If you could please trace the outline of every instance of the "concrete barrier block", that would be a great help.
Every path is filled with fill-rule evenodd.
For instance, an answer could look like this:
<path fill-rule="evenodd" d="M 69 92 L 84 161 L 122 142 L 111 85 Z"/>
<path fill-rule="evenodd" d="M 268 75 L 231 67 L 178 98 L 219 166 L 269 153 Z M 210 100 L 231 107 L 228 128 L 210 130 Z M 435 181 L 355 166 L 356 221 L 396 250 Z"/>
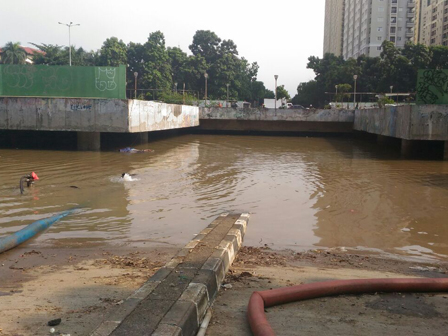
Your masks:
<path fill-rule="evenodd" d="M 141 301 L 141 299 L 133 298 L 128 298 L 112 312 L 110 316 L 107 318 L 108 322 L 112 321 L 113 322 L 117 322 L 121 323 L 138 305 Z"/>
<path fill-rule="evenodd" d="M 240 224 L 245 226 L 247 225 L 247 221 L 242 219 L 238 219 L 235 223 L 236 224 Z"/>
<path fill-rule="evenodd" d="M 232 228 L 236 229 L 240 231 L 242 237 L 244 237 L 244 236 L 246 232 L 246 225 L 236 224 L 234 224 Z"/>
<path fill-rule="evenodd" d="M 93 336 L 108 336 L 118 327 L 121 322 L 122 321 L 105 321 L 90 335 Z"/>
<path fill-rule="evenodd" d="M 238 250 L 242 243 L 242 238 L 241 231 L 235 228 L 233 228 L 229 230 L 228 236 L 233 236 L 236 238 L 233 238 L 237 241 L 238 245 Z"/>
<path fill-rule="evenodd" d="M 160 268 L 147 282 L 157 282 L 159 283 L 169 276 L 173 270 L 172 268 L 164 267 Z"/>
<path fill-rule="evenodd" d="M 203 234 L 201 231 L 201 233 L 195 236 L 193 240 L 196 241 L 201 241 L 205 238 L 206 234 Z"/>
<path fill-rule="evenodd" d="M 159 324 L 158 328 L 152 333 L 152 336 L 182 336 L 182 330 L 180 327 L 172 325 L 164 324 Z"/>
<path fill-rule="evenodd" d="M 177 257 L 172 258 L 166 265 L 165 267 L 169 268 L 173 268 L 173 269 L 177 267 L 178 265 L 182 264 L 185 258 L 184 257 L 180 257 L 176 256 Z"/>
<path fill-rule="evenodd" d="M 236 236 L 232 235 L 227 235 L 225 239 L 230 242 L 231 249 L 230 247 L 229 250 L 229 256 L 232 256 L 231 250 L 232 251 L 234 255 L 239 249 L 240 245 L 238 244 L 238 240 Z M 233 259 L 230 260 L 233 262 Z"/>
<path fill-rule="evenodd" d="M 147 297 L 160 283 L 160 281 L 156 281 L 150 282 L 148 280 L 145 284 L 136 291 L 134 293 L 129 299 L 137 299 L 141 300 Z"/>
<path fill-rule="evenodd" d="M 225 274 L 230 267 L 231 263 L 230 258 L 229 249 L 217 249 L 211 256 L 210 258 L 219 258 L 222 262 L 222 263 Z"/>
<path fill-rule="evenodd" d="M 230 241 L 226 240 L 222 240 L 217 246 L 216 248 L 219 249 L 228 249 L 230 244 L 231 244 Z"/>
<path fill-rule="evenodd" d="M 185 249 L 192 249 L 196 247 L 200 241 L 201 240 L 193 240 L 189 242 L 185 247 Z"/>
<path fill-rule="evenodd" d="M 208 270 L 212 270 L 216 275 L 219 284 L 224 280 L 225 274 L 224 264 L 223 259 L 219 258 L 214 258 L 210 257 L 203 266 L 202 269 Z"/>
<path fill-rule="evenodd" d="M 190 248 L 182 248 L 178 253 L 176 256 L 177 257 L 185 257 L 190 254 L 192 249 Z"/>
<path fill-rule="evenodd" d="M 219 218 L 215 220 L 207 226 L 207 229 L 213 229 L 217 226 L 222 222 L 222 217 L 217 217 Z"/>
<path fill-rule="evenodd" d="M 217 295 L 219 289 L 220 283 L 218 283 L 217 278 L 215 272 L 211 270 L 202 269 L 197 272 L 197 274 L 195 277 L 192 282 L 204 284 L 207 288 L 208 295 L 210 301 L 213 301 L 215 296 Z"/>
<path fill-rule="evenodd" d="M 202 235 L 206 235 L 210 233 L 212 230 L 213 232 L 213 228 L 207 228 L 203 229 L 200 233 Z"/>
<path fill-rule="evenodd" d="M 177 301 L 171 308 L 168 312 L 164 317 L 160 323 L 173 326 L 177 326 L 181 328 L 181 336 L 193 336 L 199 327 L 198 320 L 196 305 L 194 303 L 185 301 Z"/>
<path fill-rule="evenodd" d="M 208 308 L 209 302 L 209 298 L 207 288 L 204 284 L 198 283 L 190 283 L 188 287 L 181 296 L 179 300 L 182 301 L 187 301 L 192 302 L 196 305 L 198 321 L 197 322 L 199 326 Z"/>
<path fill-rule="evenodd" d="M 235 241 L 234 236 L 226 236 L 225 240 L 221 241 L 222 242 L 218 245 L 218 249 L 222 249 L 226 250 L 228 257 L 229 261 L 229 265 L 232 263 L 235 257 L 235 251 L 234 244 L 236 244 L 236 239 Z"/>

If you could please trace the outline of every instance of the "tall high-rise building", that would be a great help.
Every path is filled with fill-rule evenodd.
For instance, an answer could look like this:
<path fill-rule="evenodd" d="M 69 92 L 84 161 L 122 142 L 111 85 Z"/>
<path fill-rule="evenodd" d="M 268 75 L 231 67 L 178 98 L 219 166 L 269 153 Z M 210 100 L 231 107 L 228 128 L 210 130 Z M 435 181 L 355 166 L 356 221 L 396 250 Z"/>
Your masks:
<path fill-rule="evenodd" d="M 422 0 L 421 3 L 420 28 L 419 37 L 419 42 L 428 46 L 433 45 L 448 45 L 448 1 L 442 0 Z"/>
<path fill-rule="evenodd" d="M 344 4 L 344 0 L 326 0 L 325 7 L 325 17 L 324 40 L 324 53 L 331 53 L 339 57 L 342 53 L 343 22 Z"/>
<path fill-rule="evenodd" d="M 415 28 L 419 18 L 419 0 L 327 0 L 326 4 L 325 23 L 324 52 L 332 52 L 338 56 L 337 47 L 342 39 L 342 54 L 345 59 L 352 58 L 356 58 L 362 55 L 373 57 L 380 56 L 382 49 L 381 44 L 386 40 L 393 42 L 397 47 L 402 48 L 408 42 L 417 42 L 419 30 Z M 342 31 L 338 30 L 338 25 L 342 25 Z M 432 0 L 435 1 L 446 2 L 439 0 Z M 421 0 L 424 2 L 431 0 Z M 340 39 L 338 33 L 342 38 Z"/>
<path fill-rule="evenodd" d="M 343 55 L 345 59 L 352 58 L 356 58 L 362 54 L 372 57 L 380 56 L 383 41 L 387 40 L 393 42 L 397 47 L 402 48 L 408 41 L 415 42 L 415 20 L 418 16 L 415 0 L 345 0 L 343 50 Z"/>

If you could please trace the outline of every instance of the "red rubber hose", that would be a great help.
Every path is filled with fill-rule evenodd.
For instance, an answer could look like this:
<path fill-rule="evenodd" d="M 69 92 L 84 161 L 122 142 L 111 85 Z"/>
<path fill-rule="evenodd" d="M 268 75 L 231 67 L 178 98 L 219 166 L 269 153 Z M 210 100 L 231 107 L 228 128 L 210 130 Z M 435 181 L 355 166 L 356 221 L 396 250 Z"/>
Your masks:
<path fill-rule="evenodd" d="M 372 279 L 350 280 L 343 280 L 320 282 L 276 289 L 267 291 L 255 292 L 252 295 L 249 302 L 247 315 L 252 332 L 256 336 L 275 336 L 274 332 L 267 320 L 264 310 L 269 307 L 287 303 L 315 298 L 345 294 L 353 294 L 383 292 L 444 292 L 448 291 L 448 278 L 411 279 L 401 278 L 396 279 Z"/>

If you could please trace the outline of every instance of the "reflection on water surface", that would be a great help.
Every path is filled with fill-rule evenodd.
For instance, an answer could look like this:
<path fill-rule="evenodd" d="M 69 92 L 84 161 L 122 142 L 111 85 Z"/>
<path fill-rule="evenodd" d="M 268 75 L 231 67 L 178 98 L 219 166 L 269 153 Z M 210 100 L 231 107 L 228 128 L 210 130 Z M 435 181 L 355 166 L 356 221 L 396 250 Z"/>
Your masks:
<path fill-rule="evenodd" d="M 277 248 L 305 249 L 319 247 L 338 247 L 357 248 L 420 256 L 448 255 L 448 210 L 448 161 L 409 161 L 400 159 L 397 153 L 386 152 L 375 145 L 368 145 L 351 139 L 335 138 L 312 138 L 186 135 L 154 142 L 140 148 L 152 148 L 156 152 L 140 154 L 51 151 L 0 150 L 0 235 L 13 232 L 34 221 L 79 204 L 84 208 L 80 213 L 66 218 L 29 243 L 30 247 L 58 244 L 146 242 L 159 242 L 182 246 L 219 214 L 225 211 L 245 211 L 253 213 L 245 241 L 247 245 L 268 245 Z M 18 186 L 20 176 L 35 170 L 41 179 L 21 196 Z M 123 181 L 120 177 L 123 172 L 136 173 L 136 181 Z"/>

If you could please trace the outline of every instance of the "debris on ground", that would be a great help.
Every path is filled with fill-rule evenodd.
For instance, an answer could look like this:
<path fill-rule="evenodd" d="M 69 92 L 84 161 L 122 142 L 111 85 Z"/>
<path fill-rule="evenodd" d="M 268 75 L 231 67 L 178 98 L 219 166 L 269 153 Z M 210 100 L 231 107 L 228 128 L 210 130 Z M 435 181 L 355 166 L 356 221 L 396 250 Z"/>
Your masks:
<path fill-rule="evenodd" d="M 60 319 L 62 318 L 59 318 L 55 319 L 48 321 L 47 325 L 50 326 L 56 326 L 60 324 L 62 320 Z"/>

